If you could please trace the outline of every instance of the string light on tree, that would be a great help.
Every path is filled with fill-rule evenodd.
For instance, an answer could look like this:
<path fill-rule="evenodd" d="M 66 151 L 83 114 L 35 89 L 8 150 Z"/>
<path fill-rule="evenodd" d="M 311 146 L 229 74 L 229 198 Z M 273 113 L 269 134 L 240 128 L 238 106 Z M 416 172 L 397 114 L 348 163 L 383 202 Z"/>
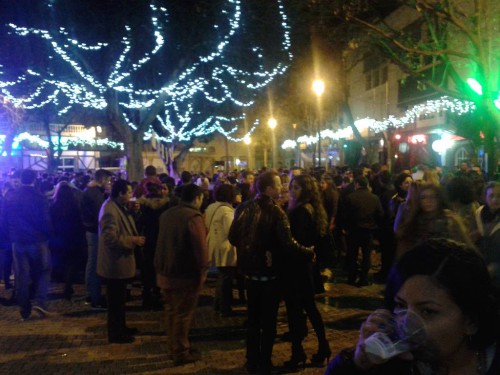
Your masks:
<path fill-rule="evenodd" d="M 232 58 L 230 52 L 233 47 L 240 44 L 241 36 L 244 31 L 241 0 L 227 0 L 221 12 L 222 16 L 213 27 L 217 34 L 217 42 L 212 50 L 197 57 L 192 64 L 181 69 L 174 80 L 168 80 L 166 84 L 148 88 L 143 87 L 144 82 L 137 78 L 159 52 L 169 47 L 166 36 L 166 29 L 171 15 L 166 7 L 158 5 L 159 1 L 151 0 L 149 7 L 153 44 L 139 56 L 133 56 L 134 36 L 141 34 L 128 25 L 124 26 L 119 52 L 108 65 L 112 68 L 106 78 L 93 73 L 92 64 L 102 64 L 101 59 L 96 59 L 96 53 L 102 53 L 115 46 L 105 40 L 90 44 L 81 42 L 79 38 L 71 34 L 69 28 L 61 27 L 49 30 L 20 26 L 12 23 L 8 25 L 14 34 L 22 38 L 34 38 L 46 42 L 52 53 L 50 60 L 62 64 L 64 72 L 70 71 L 74 76 L 61 78 L 53 72 L 32 67 L 14 79 L 1 79 L 4 75 L 0 72 L 0 92 L 7 96 L 11 101 L 27 110 L 35 110 L 52 104 L 61 116 L 77 106 L 91 109 L 104 110 L 109 106 L 109 97 L 115 96 L 126 123 L 132 130 L 138 130 L 138 112 L 150 109 L 160 100 L 164 102 L 165 115 L 160 123 L 165 140 L 187 141 L 193 138 L 219 132 L 232 141 L 241 141 L 244 137 L 233 137 L 242 124 L 241 117 L 214 116 L 214 112 L 203 114 L 206 103 L 219 106 L 229 104 L 239 108 L 247 108 L 253 105 L 258 92 L 278 76 L 286 71 L 292 58 L 289 26 L 282 0 L 275 0 L 282 36 L 278 37 L 280 61 L 270 63 L 262 46 L 254 45 L 247 49 L 252 54 L 246 61 L 256 61 L 251 69 L 239 67 L 240 61 Z M 257 125 L 257 121 L 247 134 L 251 134 Z M 252 19 L 245 19 L 246 27 Z M 57 6 L 49 2 L 48 7 Z"/>

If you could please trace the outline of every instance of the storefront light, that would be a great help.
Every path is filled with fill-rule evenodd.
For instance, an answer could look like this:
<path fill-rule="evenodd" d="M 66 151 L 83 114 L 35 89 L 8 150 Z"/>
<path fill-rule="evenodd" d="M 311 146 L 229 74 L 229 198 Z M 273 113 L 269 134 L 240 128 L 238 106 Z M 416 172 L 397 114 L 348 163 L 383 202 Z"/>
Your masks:
<path fill-rule="evenodd" d="M 426 144 L 426 136 L 423 134 L 418 134 L 410 137 L 410 142 L 413 144 Z"/>

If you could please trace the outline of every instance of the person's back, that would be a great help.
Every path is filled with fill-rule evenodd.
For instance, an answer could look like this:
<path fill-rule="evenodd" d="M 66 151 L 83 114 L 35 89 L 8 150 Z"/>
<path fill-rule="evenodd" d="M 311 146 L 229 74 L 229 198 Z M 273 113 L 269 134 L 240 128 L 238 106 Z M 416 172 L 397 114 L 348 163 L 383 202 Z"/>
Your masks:
<path fill-rule="evenodd" d="M 285 213 L 269 196 L 261 196 L 253 200 L 242 204 L 240 211 L 246 214 L 238 217 L 243 221 L 239 225 L 243 230 L 238 233 L 233 230 L 230 236 L 231 242 L 235 243 L 238 249 L 238 266 L 243 273 L 247 275 L 276 275 L 278 272 L 283 260 L 283 249 L 279 243 L 277 229 L 279 220 L 283 220 Z M 268 261 L 269 254 L 272 254 L 272 261 Z"/>
<path fill-rule="evenodd" d="M 158 238 L 157 246 L 161 246 L 167 250 L 168 255 L 162 258 L 164 261 L 157 270 L 159 274 L 168 278 L 179 279 L 197 279 L 199 275 L 198 261 L 191 245 L 191 239 L 186 235 L 190 232 L 188 226 L 191 219 L 196 216 L 202 217 L 200 211 L 193 209 L 182 203 L 173 207 L 161 214 L 160 219 L 160 232 Z"/>
<path fill-rule="evenodd" d="M 81 209 L 83 222 L 87 231 L 89 232 L 96 233 L 98 232 L 98 221 L 99 213 L 100 209 L 106 198 L 105 191 L 101 186 L 93 185 L 91 184 L 84 190 L 82 198 L 82 204 Z"/>
<path fill-rule="evenodd" d="M 273 344 L 276 334 L 276 322 L 281 293 L 280 282 L 280 275 L 284 257 L 301 253 L 307 258 L 311 259 L 313 255 L 312 248 L 303 247 L 294 240 L 291 234 L 289 222 L 284 212 L 273 199 L 279 196 L 281 188 L 279 177 L 274 172 L 265 172 L 259 176 L 256 186 L 259 194 L 254 200 L 246 202 L 238 207 L 228 237 L 230 242 L 237 247 L 238 267 L 247 279 L 248 308 L 247 343 L 247 371 L 253 372 L 259 369 L 260 373 L 266 374 L 270 372 L 272 365 L 271 360 Z"/>
<path fill-rule="evenodd" d="M 378 222 L 383 213 L 380 201 L 378 197 L 366 188 L 360 188 L 351 193 L 346 199 L 345 209 L 347 229 L 357 228 L 370 229 L 372 230 L 377 228 Z"/>
<path fill-rule="evenodd" d="M 32 186 L 24 185 L 14 190 L 6 197 L 5 206 L 5 214 L 7 218 L 7 229 L 9 233 L 10 240 L 13 242 L 29 244 L 47 241 L 49 240 L 51 229 L 49 213 L 49 204 L 47 199 L 42 195 Z"/>
<path fill-rule="evenodd" d="M 350 194 L 346 199 L 345 208 L 347 236 L 348 247 L 346 257 L 346 261 L 348 269 L 348 283 L 354 285 L 358 276 L 358 269 L 357 262 L 359 249 L 361 248 L 362 256 L 362 266 L 359 275 L 359 279 L 358 286 L 364 286 L 368 285 L 368 274 L 371 264 L 371 260 L 372 240 L 374 232 L 383 214 L 383 210 L 379 198 L 368 190 L 368 182 L 366 178 L 362 176 L 358 176 L 355 180 L 355 191 Z"/>
<path fill-rule="evenodd" d="M 168 337 L 168 346 L 175 365 L 179 365 L 196 361 L 200 355 L 191 350 L 188 336 L 192 317 L 196 308 L 199 295 L 205 281 L 208 267 L 208 250 L 206 240 L 206 230 L 200 210 L 203 198 L 202 189 L 195 184 L 188 184 L 182 191 L 181 202 L 163 213 L 160 217 L 160 230 L 158 238 L 154 264 L 157 272 L 157 284 L 162 290 L 164 298 Z"/>
<path fill-rule="evenodd" d="M 101 295 L 101 282 L 96 272 L 97 266 L 98 240 L 99 216 L 101 207 L 105 201 L 107 192 L 111 178 L 111 173 L 103 168 L 96 171 L 94 180 L 91 181 L 83 193 L 81 205 L 82 218 L 86 233 L 86 237 L 88 254 L 86 267 L 85 278 L 88 297 L 87 298 L 93 309 L 99 310 L 104 308 L 105 303 Z"/>
<path fill-rule="evenodd" d="M 48 241 L 52 233 L 52 227 L 49 212 L 49 204 L 45 197 L 35 190 L 34 184 L 36 179 L 36 173 L 31 170 L 23 170 L 21 174 L 21 182 L 22 186 L 9 193 L 6 198 L 4 215 L 5 225 L 12 244 L 16 284 L 16 294 L 17 302 L 20 308 L 20 313 L 23 320 L 30 317 L 32 308 L 30 291 L 34 294 L 37 303 L 33 308 L 43 314 L 47 314 L 46 305 L 51 270 L 50 253 Z"/>

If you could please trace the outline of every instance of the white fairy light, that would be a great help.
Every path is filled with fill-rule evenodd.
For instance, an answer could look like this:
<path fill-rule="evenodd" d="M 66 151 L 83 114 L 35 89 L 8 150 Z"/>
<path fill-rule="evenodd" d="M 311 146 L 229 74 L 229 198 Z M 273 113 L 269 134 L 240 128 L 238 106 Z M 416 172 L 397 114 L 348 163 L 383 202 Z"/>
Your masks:
<path fill-rule="evenodd" d="M 222 12 L 225 24 L 219 22 L 213 27 L 221 34 L 213 50 L 197 58 L 195 62 L 180 72 L 176 79 L 164 87 L 147 89 L 139 87 L 144 83 L 133 79 L 133 73 L 138 74 L 155 55 L 167 46 L 164 27 L 168 24 L 169 13 L 166 7 L 159 6 L 152 0 L 150 6 L 153 43 L 150 49 L 137 58 L 132 58 L 132 27 L 126 24 L 121 41 L 121 51 L 111 65 L 113 68 L 108 77 L 99 78 L 72 52 L 76 47 L 84 58 L 97 51 L 104 51 L 111 47 L 110 43 L 100 41 L 92 45 L 83 43 L 62 26 L 56 30 L 45 30 L 9 24 L 10 29 L 18 36 L 38 38 L 46 42 L 54 55 L 47 58 L 61 61 L 74 75 L 70 81 L 59 80 L 49 71 L 33 68 L 11 80 L 3 80 L 0 70 L 0 92 L 15 104 L 27 110 L 38 109 L 50 104 L 56 107 L 60 116 L 76 106 L 101 110 L 107 107 L 107 95 L 117 94 L 118 104 L 130 127 L 135 130 L 139 127 L 130 118 L 141 118 L 131 113 L 146 110 L 164 98 L 166 118 L 161 123 L 165 132 L 172 134 L 165 139 L 188 141 L 194 137 L 200 137 L 217 131 L 232 141 L 240 141 L 244 139 L 233 136 L 242 124 L 241 119 L 205 115 L 203 119 L 196 122 L 193 118 L 200 118 L 200 110 L 195 108 L 197 102 L 207 101 L 213 105 L 229 104 L 244 109 L 254 105 L 257 93 L 279 75 L 285 73 L 292 58 L 289 26 L 282 0 L 276 0 L 282 33 L 282 39 L 280 43 L 282 60 L 273 65 L 266 63 L 264 49 L 256 45 L 250 48 L 256 63 L 253 71 L 241 69 L 234 65 L 226 53 L 237 40 L 238 33 L 243 33 L 241 0 L 227 0 Z M 25 87 L 35 87 L 30 93 L 17 94 Z M 48 7 L 56 6 L 49 1 Z M 257 122 L 247 135 L 257 126 Z"/>
<path fill-rule="evenodd" d="M 416 105 L 412 108 L 408 110 L 400 117 L 390 116 L 386 119 L 379 121 L 373 119 L 367 118 L 355 121 L 355 125 L 361 128 L 367 128 L 375 133 L 379 133 L 385 131 L 390 128 L 403 128 L 410 124 L 414 123 L 419 116 L 447 111 L 461 115 L 472 112 L 477 108 L 472 101 L 464 101 L 444 96 L 436 100 L 429 100 L 424 103 Z M 336 131 L 327 130 L 321 132 L 321 139 L 331 138 L 335 140 L 348 138 L 353 135 L 350 126 Z M 310 144 L 317 143 L 319 138 L 317 135 L 313 137 L 309 136 L 300 136 L 296 142 Z M 283 149 L 287 145 L 288 148 L 290 144 L 287 139 L 282 145 Z"/>

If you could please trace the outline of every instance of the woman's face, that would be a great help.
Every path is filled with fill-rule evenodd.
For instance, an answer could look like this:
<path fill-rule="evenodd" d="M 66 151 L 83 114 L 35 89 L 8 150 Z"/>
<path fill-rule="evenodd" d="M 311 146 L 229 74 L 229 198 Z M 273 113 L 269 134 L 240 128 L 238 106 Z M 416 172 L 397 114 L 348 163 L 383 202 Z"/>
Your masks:
<path fill-rule="evenodd" d="M 325 191 L 327 189 L 328 185 L 328 184 L 325 180 L 321 179 L 323 180 L 320 180 L 319 185 L 321 191 Z"/>
<path fill-rule="evenodd" d="M 299 201 L 302 190 L 302 188 L 295 180 L 291 183 L 290 188 L 290 198 L 295 202 Z"/>
<path fill-rule="evenodd" d="M 500 188 L 491 188 L 487 190 L 486 195 L 486 203 L 490 209 L 493 212 L 499 209 L 500 209 Z"/>
<path fill-rule="evenodd" d="M 407 192 L 410 185 L 412 181 L 413 181 L 411 177 L 407 177 L 401 184 L 400 186 L 401 190 L 405 191 Z"/>
<path fill-rule="evenodd" d="M 467 346 L 466 342 L 467 336 L 473 335 L 477 329 L 462 312 L 459 307 L 452 299 L 448 291 L 435 283 L 430 276 L 422 275 L 417 275 L 411 277 L 405 282 L 396 295 L 395 300 L 396 304 L 395 313 L 402 309 L 408 309 L 418 314 L 424 322 L 427 335 L 426 343 L 420 348 L 413 351 L 414 356 L 418 359 L 438 364 L 451 361 L 464 350 Z"/>
<path fill-rule="evenodd" d="M 424 212 L 428 213 L 437 211 L 439 206 L 439 196 L 437 192 L 431 189 L 426 189 L 422 191 L 421 191 L 419 195 L 420 205 L 421 210 Z"/>
<path fill-rule="evenodd" d="M 169 193 L 169 190 L 168 185 L 164 184 L 162 184 L 161 187 L 161 195 L 163 198 L 168 197 Z"/>

